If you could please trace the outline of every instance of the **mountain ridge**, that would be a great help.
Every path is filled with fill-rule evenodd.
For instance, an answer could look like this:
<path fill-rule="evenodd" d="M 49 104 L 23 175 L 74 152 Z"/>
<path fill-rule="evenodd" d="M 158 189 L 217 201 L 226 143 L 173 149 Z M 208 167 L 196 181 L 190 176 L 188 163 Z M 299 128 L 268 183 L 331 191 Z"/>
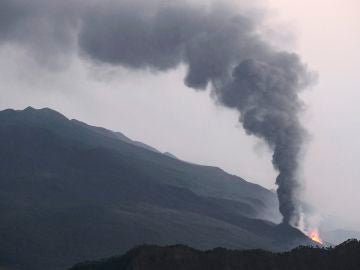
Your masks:
<path fill-rule="evenodd" d="M 154 148 L 150 146 L 142 147 L 142 145 L 135 144 L 134 141 L 119 132 L 115 132 L 104 128 L 88 125 L 80 121 L 73 119 L 69 119 L 62 114 L 56 111 L 49 108 L 36 109 L 32 107 L 28 107 L 23 110 L 15 110 L 11 109 L 0 111 L 0 121 L 3 113 L 8 112 L 15 113 L 16 117 L 24 113 L 28 116 L 29 112 L 31 117 L 30 120 L 32 121 L 36 121 L 43 120 L 40 118 L 45 118 L 46 121 L 51 120 L 51 117 L 55 117 L 55 119 L 59 119 L 64 120 L 67 124 L 74 123 L 83 127 L 89 130 L 95 130 L 101 134 L 107 134 L 106 136 L 113 140 L 119 139 L 117 134 L 121 134 L 121 141 L 129 143 L 133 145 L 150 151 L 158 154 L 165 155 L 165 153 L 162 153 Z M 218 174 L 225 173 L 233 177 L 235 181 L 240 181 L 248 184 L 254 187 L 260 188 L 261 190 L 273 195 L 271 191 L 268 190 L 257 184 L 251 183 L 238 176 L 230 174 L 218 167 L 211 166 L 205 165 L 201 165 L 190 163 L 191 165 L 196 166 L 200 168 L 205 168 L 210 170 L 214 173 Z M 102 143 L 97 146 L 104 146 Z M 153 151 L 148 148 L 150 148 L 157 150 Z M 27 116 L 24 120 L 29 120 Z M 51 130 L 55 127 L 50 126 Z M 69 136 L 69 134 L 65 134 L 65 136 Z M 75 134 L 70 134 L 71 137 Z M 186 161 L 180 161 L 186 163 Z M 42 113 L 45 112 L 45 114 Z"/>
<path fill-rule="evenodd" d="M 5 263 L 19 265 L 19 270 L 63 269 L 79 261 L 106 257 L 144 243 L 164 245 L 182 243 L 201 249 L 207 249 L 219 246 L 244 249 L 260 247 L 267 249 L 288 249 L 301 243 L 310 241 L 307 237 L 294 231 L 285 239 L 280 239 L 276 224 L 266 219 L 266 215 L 272 215 L 277 212 L 277 203 L 275 194 L 258 185 L 250 183 L 241 178 L 226 173 L 219 168 L 193 164 L 176 159 L 105 135 L 95 127 L 85 127 L 50 109 L 37 110 L 29 108 L 22 111 L 7 110 L 0 112 L 0 190 L 1 198 L 0 204 L 1 221 L 0 226 L 0 254 L 6 259 Z"/>
<path fill-rule="evenodd" d="M 359 269 L 360 263 L 360 259 L 358 255 L 360 251 L 360 242 L 355 239 L 350 239 L 335 247 L 328 248 L 308 247 L 303 246 L 284 253 L 274 253 L 262 250 L 255 250 L 243 251 L 220 248 L 205 251 L 201 251 L 182 245 L 162 247 L 151 245 L 143 246 L 133 249 L 121 256 L 116 256 L 98 261 L 79 263 L 68 270 L 157 270 L 223 270 L 236 270 L 234 269 L 251 270 L 265 269 L 272 270 L 286 270 L 290 269 L 307 270 L 355 270 Z"/>

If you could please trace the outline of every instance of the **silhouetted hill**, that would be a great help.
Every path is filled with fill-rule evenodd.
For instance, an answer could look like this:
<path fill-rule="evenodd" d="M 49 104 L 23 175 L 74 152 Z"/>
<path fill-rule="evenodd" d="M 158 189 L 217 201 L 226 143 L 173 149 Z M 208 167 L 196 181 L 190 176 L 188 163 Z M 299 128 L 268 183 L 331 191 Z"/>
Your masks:
<path fill-rule="evenodd" d="M 121 253 L 144 243 L 167 245 L 180 243 L 201 249 L 210 249 L 218 246 L 241 249 L 259 248 L 277 250 L 292 248 L 300 243 L 308 243 L 308 238 L 295 229 L 285 228 L 286 238 L 280 231 L 285 229 L 263 219 L 277 215 L 277 201 L 274 193 L 258 185 L 252 184 L 236 176 L 230 175 L 218 168 L 187 163 L 132 142 L 123 135 L 101 128 L 90 126 L 75 120 L 70 120 L 61 114 L 50 109 L 37 110 L 30 107 L 22 111 L 8 110 L 0 112 L 0 259 L 22 270 L 63 269 L 77 262 L 109 256 L 116 253 Z"/>
<path fill-rule="evenodd" d="M 149 246 L 143 246 L 132 250 L 122 256 L 106 259 L 95 262 L 89 262 L 77 265 L 71 268 L 71 270 L 240 270 L 325 270 L 356 270 L 360 269 L 360 243 L 356 240 L 349 240 L 334 248 L 329 248 L 299 247 L 289 252 L 281 253 L 273 253 L 261 250 L 239 251 L 220 248 L 208 251 L 200 251 L 184 246 L 171 246 L 167 247 Z"/>

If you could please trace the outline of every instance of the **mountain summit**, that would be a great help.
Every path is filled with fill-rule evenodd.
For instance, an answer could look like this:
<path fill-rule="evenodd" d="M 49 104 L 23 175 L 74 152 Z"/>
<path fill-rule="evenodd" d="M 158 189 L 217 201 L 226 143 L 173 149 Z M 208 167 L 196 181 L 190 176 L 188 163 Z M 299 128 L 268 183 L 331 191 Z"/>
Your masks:
<path fill-rule="evenodd" d="M 291 248 L 299 244 L 310 243 L 307 237 L 297 231 L 282 238 L 278 237 L 279 228 L 268 219 L 277 215 L 277 200 L 274 193 L 260 186 L 248 182 L 236 176 L 228 174 L 219 168 L 192 164 L 180 160 L 167 153 L 161 153 L 148 145 L 131 140 L 121 133 L 88 125 L 76 120 L 70 120 L 61 114 L 48 108 L 38 110 L 30 107 L 22 111 L 8 110 L 0 111 L 0 233 L 0 262 L 21 270 L 63 269 L 81 261 L 101 258 L 121 253 L 144 243 L 161 245 L 184 244 L 201 249 L 214 248 L 218 246 L 240 249 L 261 248 L 271 250 L 282 250 Z"/>

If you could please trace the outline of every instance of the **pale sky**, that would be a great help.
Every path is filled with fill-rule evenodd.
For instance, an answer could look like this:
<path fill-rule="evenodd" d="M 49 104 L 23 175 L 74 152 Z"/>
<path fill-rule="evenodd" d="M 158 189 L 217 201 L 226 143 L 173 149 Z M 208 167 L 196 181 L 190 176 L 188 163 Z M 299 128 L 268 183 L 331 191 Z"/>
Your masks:
<path fill-rule="evenodd" d="M 330 212 L 359 221 L 360 217 L 357 208 L 360 202 L 360 167 L 358 163 L 360 159 L 360 110 L 359 106 L 360 98 L 360 79 L 359 75 L 360 65 L 360 17 L 358 12 L 360 8 L 360 2 L 356 0 L 319 0 L 313 1 L 307 0 L 301 1 L 269 0 L 269 5 L 278 12 L 279 20 L 295 29 L 297 51 L 310 66 L 319 73 L 318 83 L 312 90 L 305 93 L 304 98 L 308 107 L 308 112 L 304 120 L 305 124 L 312 135 L 311 141 L 304 166 L 307 191 L 307 194 L 317 206 L 319 212 Z"/>
<path fill-rule="evenodd" d="M 74 118 L 96 125 L 122 132 L 129 137 L 151 145 L 162 151 L 168 151 L 185 160 L 202 164 L 213 165 L 269 188 L 274 188 L 276 173 L 271 166 L 271 155 L 264 144 L 256 138 L 247 136 L 238 122 L 236 112 L 215 105 L 207 92 L 196 92 L 186 87 L 182 82 L 185 72 L 184 67 L 164 74 L 154 74 L 142 72 L 132 72 L 118 68 L 97 68 L 74 56 L 67 68 L 55 67 L 51 71 L 41 67 L 25 50 L 12 46 L 2 46 L 0 50 L 0 109 L 12 108 L 21 109 L 31 105 L 37 108 L 48 107 L 58 110 L 70 118 Z M 360 203 L 360 167 L 358 163 L 360 159 L 360 109 L 358 105 L 360 98 L 360 78 L 357 73 L 360 69 L 360 15 L 360 2 L 356 0 L 260 0 L 257 4 L 270 11 L 265 20 L 274 44 L 299 53 L 308 66 L 319 74 L 318 84 L 301 95 L 308 106 L 303 121 L 312 137 L 303 166 L 306 185 L 305 197 L 316 207 L 320 216 L 333 215 L 340 216 L 350 226 L 360 225 L 360 217 L 357 207 Z"/>

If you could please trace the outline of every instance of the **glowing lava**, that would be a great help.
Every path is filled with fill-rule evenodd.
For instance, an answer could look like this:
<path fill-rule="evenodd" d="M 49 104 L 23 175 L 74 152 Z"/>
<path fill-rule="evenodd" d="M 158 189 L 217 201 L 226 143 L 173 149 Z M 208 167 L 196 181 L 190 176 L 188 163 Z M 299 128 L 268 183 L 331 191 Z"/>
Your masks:
<path fill-rule="evenodd" d="M 311 232 L 310 231 L 309 238 L 315 242 L 320 243 L 318 244 L 323 244 L 323 242 L 318 231 L 316 230 L 315 230 Z"/>

